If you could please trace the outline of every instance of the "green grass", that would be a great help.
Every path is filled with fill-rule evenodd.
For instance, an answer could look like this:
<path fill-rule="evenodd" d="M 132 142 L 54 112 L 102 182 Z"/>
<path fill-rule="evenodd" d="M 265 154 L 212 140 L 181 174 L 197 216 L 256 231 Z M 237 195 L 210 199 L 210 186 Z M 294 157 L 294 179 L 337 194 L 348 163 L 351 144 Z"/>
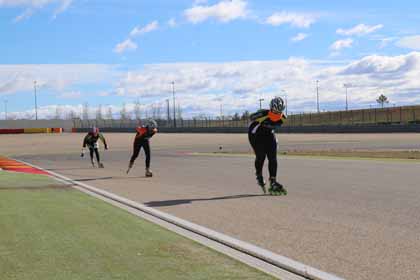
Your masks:
<path fill-rule="evenodd" d="M 58 182 L 54 179 L 50 177 L 43 175 L 33 174 L 29 174 L 16 172 L 0 171 L 0 189 L 5 188 L 29 188 L 46 187 L 51 186 L 58 185 Z"/>
<path fill-rule="evenodd" d="M 33 189 L 0 189 L 0 271 L 2 280 L 48 279 L 61 280 L 96 279 L 104 280 L 109 279 L 272 279 L 271 277 L 203 246 L 146 221 L 106 203 L 70 188 L 55 189 L 47 188 L 34 190 Z"/>

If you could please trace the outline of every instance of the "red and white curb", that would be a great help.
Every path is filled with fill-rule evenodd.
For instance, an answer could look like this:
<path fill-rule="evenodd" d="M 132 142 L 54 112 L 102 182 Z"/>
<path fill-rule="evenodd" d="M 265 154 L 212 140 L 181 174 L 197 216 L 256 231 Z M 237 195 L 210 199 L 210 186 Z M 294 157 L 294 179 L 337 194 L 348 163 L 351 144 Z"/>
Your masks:
<path fill-rule="evenodd" d="M 169 223 L 187 231 L 191 232 L 215 242 L 219 243 L 283 270 L 291 273 L 299 277 L 293 279 L 302 279 L 321 280 L 344 280 L 344 279 L 334 275 L 322 271 L 294 260 L 272 252 L 254 245 L 204 227 L 179 218 L 117 195 L 94 187 L 71 179 L 59 174 L 25 162 L 21 161 L 22 162 L 47 172 L 60 181 L 78 186 L 80 186 L 75 188 L 104 199 L 109 202 L 112 201 L 124 205 L 123 209 L 132 208 L 138 210 L 155 218 Z M 262 267 L 253 266 L 279 278 L 279 274 L 275 275 L 272 270 L 266 270 Z M 285 273 L 282 279 L 292 279 L 292 275 Z"/>

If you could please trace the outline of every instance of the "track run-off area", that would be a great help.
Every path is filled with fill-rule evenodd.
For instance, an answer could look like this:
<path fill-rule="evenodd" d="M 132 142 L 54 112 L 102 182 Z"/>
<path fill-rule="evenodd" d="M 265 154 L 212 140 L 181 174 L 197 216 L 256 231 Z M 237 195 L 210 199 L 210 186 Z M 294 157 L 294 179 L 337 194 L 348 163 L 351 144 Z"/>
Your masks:
<path fill-rule="evenodd" d="M 92 168 L 88 159 L 79 157 L 84 134 L 30 135 L 1 135 L 0 154 L 22 160 L 170 214 L 261 247 L 319 269 L 347 279 L 417 279 L 420 274 L 420 216 L 420 160 L 403 160 L 309 157 L 279 156 L 279 181 L 285 185 L 289 192 L 287 196 L 264 196 L 255 182 L 253 158 L 246 134 L 158 134 L 151 139 L 153 178 L 144 178 L 144 155 L 138 158 L 129 175 L 125 173 L 132 150 L 133 134 L 105 134 L 111 150 L 101 152 L 105 169 Z M 420 134 L 278 134 L 280 150 L 410 151 L 420 149 Z"/>

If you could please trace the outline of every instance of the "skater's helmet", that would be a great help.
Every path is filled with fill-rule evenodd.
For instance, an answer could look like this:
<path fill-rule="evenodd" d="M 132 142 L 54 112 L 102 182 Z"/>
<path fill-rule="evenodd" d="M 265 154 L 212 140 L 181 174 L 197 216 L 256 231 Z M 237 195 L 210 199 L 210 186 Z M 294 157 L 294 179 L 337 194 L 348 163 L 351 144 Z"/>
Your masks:
<path fill-rule="evenodd" d="M 94 135 L 95 135 L 99 134 L 99 128 L 98 128 L 94 126 L 93 126 L 90 132 Z"/>
<path fill-rule="evenodd" d="M 145 128 L 146 127 L 150 129 L 154 129 L 157 128 L 157 123 L 156 121 L 152 119 L 148 119 L 145 124 Z"/>
<path fill-rule="evenodd" d="M 272 112 L 279 113 L 283 112 L 283 111 L 285 108 L 283 99 L 280 97 L 276 97 L 272 99 L 270 103 L 270 109 Z"/>

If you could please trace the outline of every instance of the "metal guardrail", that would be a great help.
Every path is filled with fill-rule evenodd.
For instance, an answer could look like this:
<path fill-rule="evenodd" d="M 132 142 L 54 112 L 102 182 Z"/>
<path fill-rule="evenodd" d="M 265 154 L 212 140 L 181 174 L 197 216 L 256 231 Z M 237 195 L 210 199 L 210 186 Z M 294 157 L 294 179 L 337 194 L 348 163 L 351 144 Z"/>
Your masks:
<path fill-rule="evenodd" d="M 314 113 L 297 114 L 289 115 L 283 127 L 324 126 L 374 125 L 389 124 L 420 124 L 420 106 L 406 106 L 402 107 L 379 108 L 355 110 Z M 173 120 L 166 120 L 158 119 L 157 121 L 160 128 L 178 128 L 182 129 L 187 128 L 245 128 L 249 125 L 249 120 L 214 119 L 189 119 L 191 120 L 178 119 L 174 125 Z M 136 120 L 86 120 L 74 119 L 72 125 L 76 128 L 87 128 L 95 126 L 105 128 L 134 128 L 142 121 Z"/>

